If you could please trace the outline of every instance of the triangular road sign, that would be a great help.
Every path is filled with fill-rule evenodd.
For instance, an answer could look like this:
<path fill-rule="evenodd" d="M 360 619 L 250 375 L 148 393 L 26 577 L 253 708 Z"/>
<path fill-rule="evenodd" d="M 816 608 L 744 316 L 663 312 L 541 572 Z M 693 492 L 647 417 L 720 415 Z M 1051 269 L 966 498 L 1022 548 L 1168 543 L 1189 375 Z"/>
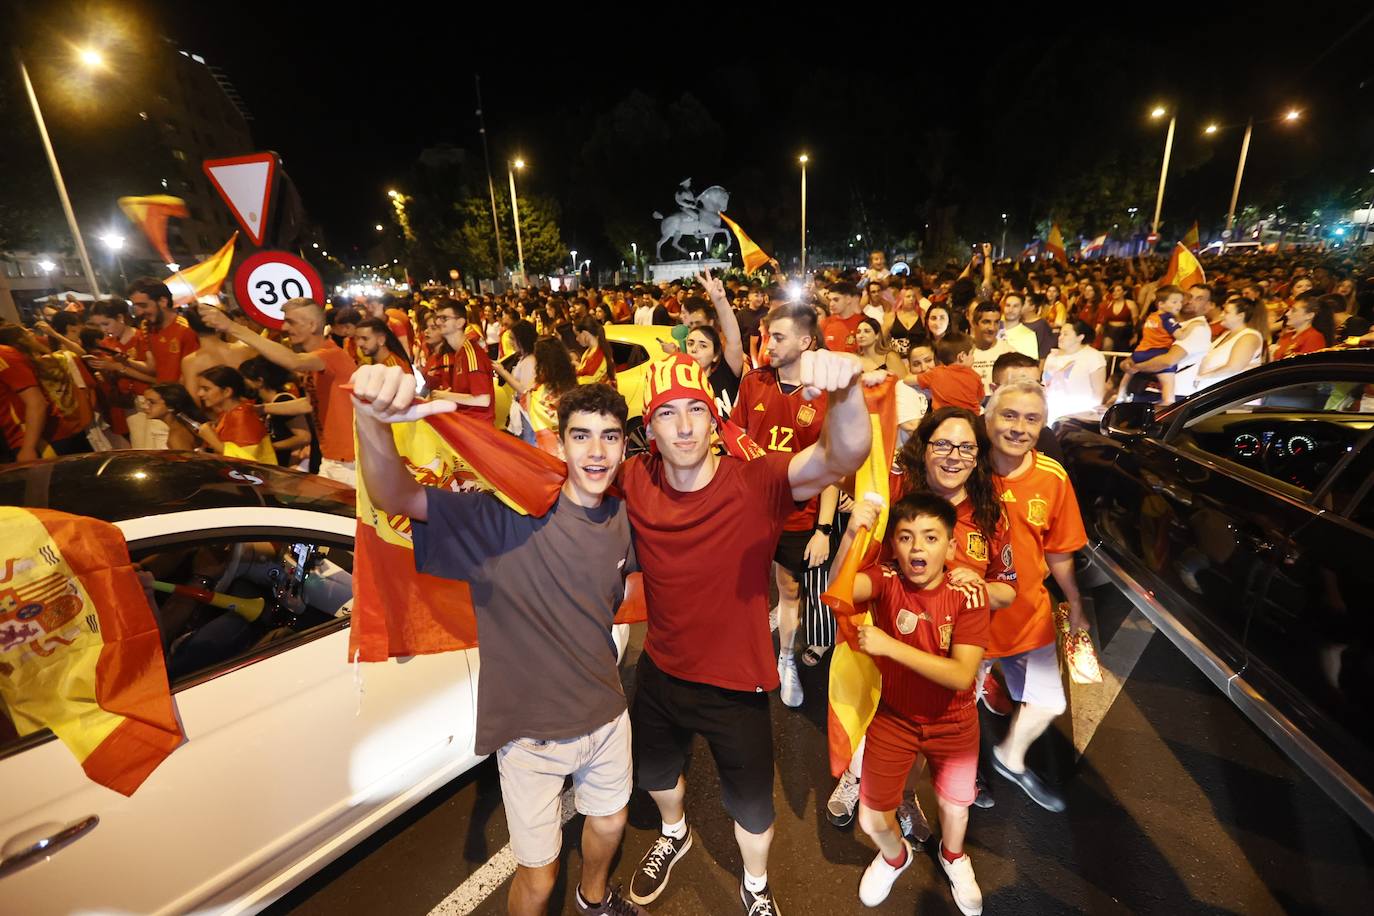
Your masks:
<path fill-rule="evenodd" d="M 203 170 L 254 245 L 261 247 L 266 234 L 269 212 L 279 164 L 278 156 L 270 151 L 242 156 L 203 161 Z"/>

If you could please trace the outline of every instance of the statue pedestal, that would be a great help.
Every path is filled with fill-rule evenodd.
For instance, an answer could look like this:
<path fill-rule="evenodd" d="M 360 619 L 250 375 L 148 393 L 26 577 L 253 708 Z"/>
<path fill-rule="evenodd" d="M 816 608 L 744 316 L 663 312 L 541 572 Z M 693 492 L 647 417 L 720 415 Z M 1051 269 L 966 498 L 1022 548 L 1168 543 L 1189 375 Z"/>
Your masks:
<path fill-rule="evenodd" d="M 718 275 L 732 266 L 731 260 L 713 259 L 689 259 L 655 263 L 649 265 L 650 280 L 654 283 L 666 283 L 676 280 L 686 280 L 694 277 L 708 268 Z"/>

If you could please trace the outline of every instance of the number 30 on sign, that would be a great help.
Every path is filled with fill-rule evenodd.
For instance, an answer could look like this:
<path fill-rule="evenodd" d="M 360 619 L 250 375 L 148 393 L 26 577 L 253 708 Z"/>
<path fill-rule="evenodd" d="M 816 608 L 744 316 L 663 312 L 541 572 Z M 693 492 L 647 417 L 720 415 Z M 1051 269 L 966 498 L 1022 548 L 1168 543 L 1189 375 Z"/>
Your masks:
<path fill-rule="evenodd" d="M 238 303 L 256 322 L 273 329 L 279 329 L 283 321 L 285 303 L 294 298 L 311 298 L 323 306 L 324 298 L 323 282 L 318 272 L 308 262 L 289 252 L 264 249 L 245 260 L 235 273 L 234 288 Z"/>

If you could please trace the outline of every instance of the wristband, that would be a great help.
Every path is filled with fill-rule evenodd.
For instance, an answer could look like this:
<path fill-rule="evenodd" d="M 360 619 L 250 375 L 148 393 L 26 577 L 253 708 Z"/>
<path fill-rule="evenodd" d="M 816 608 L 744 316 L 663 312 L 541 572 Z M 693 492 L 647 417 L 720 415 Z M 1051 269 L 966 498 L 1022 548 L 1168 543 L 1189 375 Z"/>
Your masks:
<path fill-rule="evenodd" d="M 824 523 L 822 524 L 818 524 L 816 530 L 828 537 L 833 534 L 834 527 L 832 523 Z"/>

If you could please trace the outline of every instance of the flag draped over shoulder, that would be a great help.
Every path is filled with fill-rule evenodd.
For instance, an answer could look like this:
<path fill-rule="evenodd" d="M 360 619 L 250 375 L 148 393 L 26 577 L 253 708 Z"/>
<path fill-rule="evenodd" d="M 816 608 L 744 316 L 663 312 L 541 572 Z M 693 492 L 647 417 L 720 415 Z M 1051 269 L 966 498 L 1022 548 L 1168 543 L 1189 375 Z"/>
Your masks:
<path fill-rule="evenodd" d="M 174 273 L 164 281 L 173 297 L 174 303 L 180 304 L 217 295 L 232 264 L 238 232 L 235 232 L 228 242 L 217 252 L 206 260 Z"/>
<path fill-rule="evenodd" d="M 416 572 L 410 519 L 386 515 L 371 505 L 361 471 L 357 476 L 357 529 L 354 564 L 354 603 L 351 616 L 349 658 L 367 661 L 469 648 L 477 645 L 477 626 L 468 584 Z M 556 504 L 567 471 L 563 461 L 498 430 L 489 422 L 455 413 L 443 413 L 418 422 L 393 424 L 391 428 L 400 457 L 420 484 L 448 489 L 478 489 L 490 491 L 515 512 L 540 517 Z M 646 618 L 639 573 L 631 575 L 627 584 L 627 596 L 616 617 L 618 623 L 640 622 Z"/>
<path fill-rule="evenodd" d="M 267 464 L 277 464 L 276 453 L 272 446 L 268 428 L 251 405 L 243 404 L 225 415 L 217 425 L 216 432 L 224 446 L 224 454 L 229 457 L 240 458 Z"/>
<path fill-rule="evenodd" d="M 0 694 L 20 736 L 49 728 L 73 754 L 91 779 L 127 797 L 185 740 L 174 710 L 157 622 L 130 560 L 125 540 L 117 527 L 101 521 L 48 510 L 0 507 L 0 525 L 6 533 L 0 553 Z"/>
<path fill-rule="evenodd" d="M 1057 222 L 1052 224 L 1044 245 L 1047 254 L 1063 263 L 1067 264 L 1067 260 L 1063 237 Z"/>
<path fill-rule="evenodd" d="M 724 214 L 720 213 L 720 217 L 732 231 L 739 243 L 744 268 L 747 273 L 752 273 L 765 265 L 770 261 L 770 257 L 744 232 L 740 226 Z"/>
<path fill-rule="evenodd" d="M 150 195 L 146 196 L 126 196 L 118 199 L 118 204 L 128 219 L 141 229 L 155 250 L 166 264 L 174 261 L 167 244 L 167 222 L 170 217 L 186 218 L 190 215 L 184 199 L 168 195 Z"/>
<path fill-rule="evenodd" d="M 873 529 L 859 532 L 821 599 L 832 611 L 837 621 L 837 640 L 832 655 L 829 680 L 828 739 L 832 775 L 838 777 L 848 766 L 859 743 L 876 712 L 881 690 L 881 676 L 872 658 L 858 649 L 858 625 L 873 622 L 869 612 L 854 607 L 853 591 L 856 574 L 877 559 L 886 528 L 891 497 L 890 474 L 896 450 L 897 433 L 895 379 L 890 378 L 881 385 L 864 389 L 872 430 L 872 446 L 870 454 L 855 476 L 853 494 L 856 500 L 872 493 L 881 499 L 883 507 Z"/>
<path fill-rule="evenodd" d="M 1175 285 L 1185 290 L 1206 282 L 1205 274 L 1196 256 L 1182 242 L 1178 242 L 1175 247 L 1160 285 Z"/>

